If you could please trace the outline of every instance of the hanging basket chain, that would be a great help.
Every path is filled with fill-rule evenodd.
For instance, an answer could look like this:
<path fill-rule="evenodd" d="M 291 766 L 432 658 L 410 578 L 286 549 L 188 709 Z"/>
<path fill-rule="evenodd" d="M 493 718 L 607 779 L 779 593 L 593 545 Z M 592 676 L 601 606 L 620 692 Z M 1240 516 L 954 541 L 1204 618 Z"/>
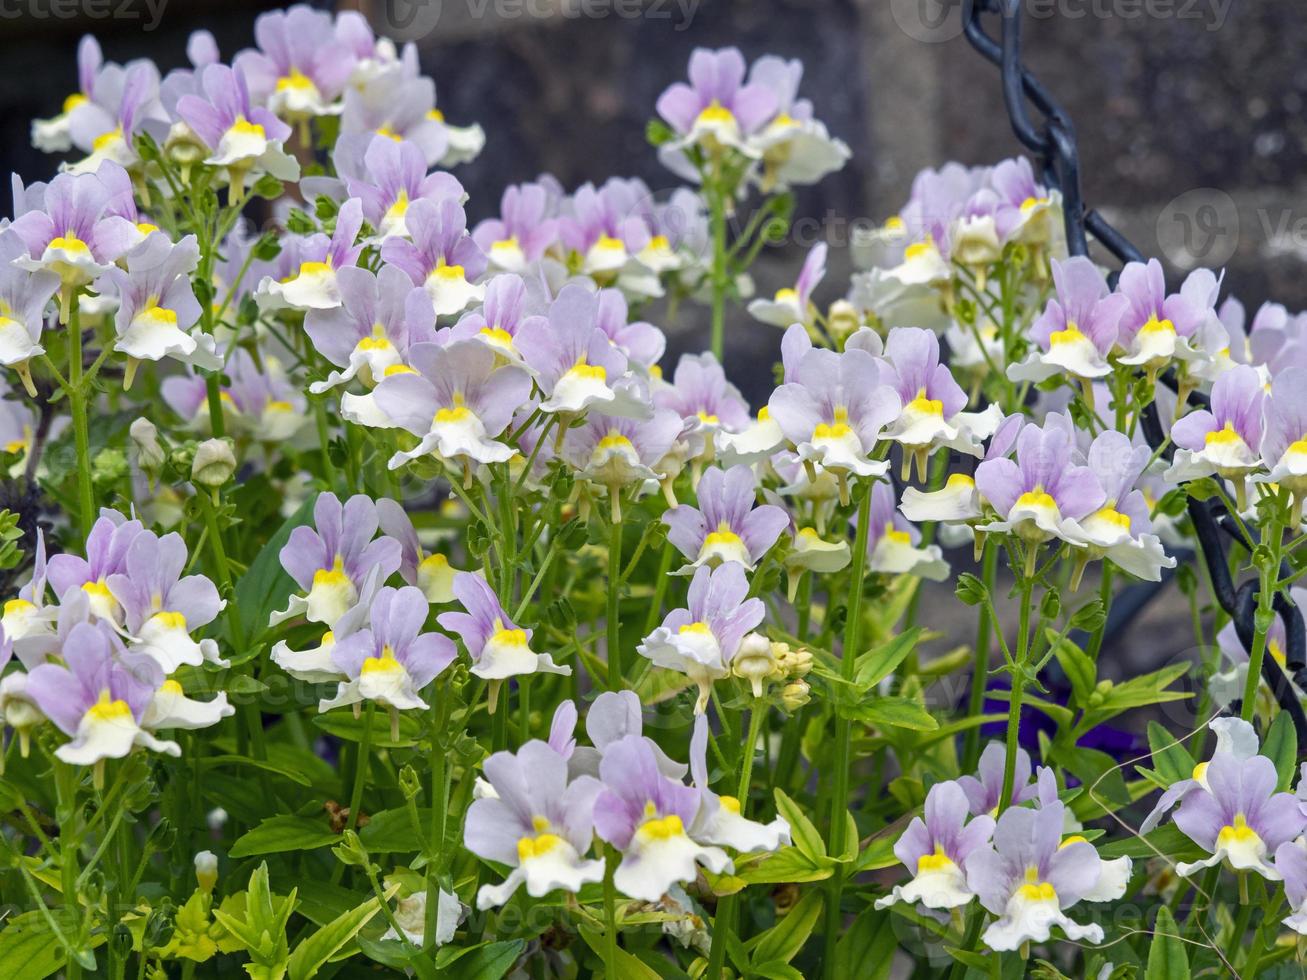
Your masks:
<path fill-rule="evenodd" d="M 1096 211 L 1086 209 L 1081 186 L 1078 144 L 1070 117 L 1045 88 L 1021 63 L 1021 0 L 963 0 L 964 33 L 969 43 L 980 55 L 1000 69 L 1005 106 L 1016 138 L 1039 159 L 1044 181 L 1061 193 L 1068 251 L 1071 256 L 1087 256 L 1089 235 L 1121 263 L 1145 261 L 1143 253 Z M 1258 584 L 1255 579 L 1235 588 L 1222 539 L 1222 532 L 1251 552 L 1258 542 L 1245 540 L 1238 524 L 1214 497 L 1204 501 L 1190 496 L 1186 505 L 1217 601 L 1233 621 L 1240 644 L 1251 654 L 1254 642 Z M 1273 656 L 1262 657 L 1261 672 L 1281 709 L 1288 712 L 1295 726 L 1300 753 L 1307 753 L 1307 717 L 1293 685 L 1307 689 L 1307 634 L 1302 613 L 1286 592 L 1278 592 L 1273 605 L 1286 630 L 1285 664 L 1283 669 Z M 1162 456 L 1169 460 L 1175 451 L 1166 442 L 1155 400 L 1144 409 L 1141 420 L 1145 438 L 1155 451 L 1164 446 Z M 1002 27 L 999 41 L 986 32 L 982 19 L 985 13 L 996 14 Z M 1031 118 L 1031 106 L 1043 116 L 1042 127 Z M 1206 404 L 1206 397 L 1196 392 L 1189 396 L 1196 404 Z M 1174 389 L 1174 375 L 1169 373 L 1161 380 Z M 1119 274 L 1109 276 L 1113 286 Z"/>

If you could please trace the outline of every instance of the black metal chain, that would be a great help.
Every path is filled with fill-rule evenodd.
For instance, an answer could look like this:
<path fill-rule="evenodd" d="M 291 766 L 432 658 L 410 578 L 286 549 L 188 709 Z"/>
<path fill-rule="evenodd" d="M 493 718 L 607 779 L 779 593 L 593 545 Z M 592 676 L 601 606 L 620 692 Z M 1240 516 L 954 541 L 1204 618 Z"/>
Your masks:
<path fill-rule="evenodd" d="M 1122 263 L 1145 261 L 1143 253 L 1096 211 L 1086 209 L 1081 186 L 1079 152 L 1074 127 L 1067 113 L 1021 62 L 1022 0 L 963 0 L 964 35 L 975 50 L 1000 69 L 1005 104 L 1016 138 L 1038 158 L 1045 184 L 1061 192 L 1068 251 L 1072 256 L 1087 256 L 1089 236 Z M 1217 602 L 1232 619 L 1240 642 L 1250 654 L 1254 643 L 1258 581 L 1248 581 L 1236 589 L 1221 537 L 1223 532 L 1251 553 L 1258 541 L 1245 539 L 1241 526 L 1215 498 L 1203 501 L 1190 496 L 1186 505 Z M 1277 592 L 1274 606 L 1286 629 L 1285 669 L 1270 654 L 1262 657 L 1261 672 L 1282 710 L 1288 711 L 1295 726 L 1300 753 L 1307 753 L 1307 717 L 1293 685 L 1307 689 L 1307 636 L 1303 615 L 1286 592 Z M 1174 452 L 1165 435 L 1154 399 L 1141 415 L 1142 430 L 1150 446 L 1169 460 Z M 1001 27 L 1000 41 L 987 34 L 981 21 L 984 13 L 997 14 Z M 1031 120 L 1031 105 L 1044 117 L 1042 127 Z M 1206 398 L 1196 392 L 1189 397 L 1196 403 L 1205 404 Z M 1173 374 L 1161 379 L 1174 389 Z M 1118 272 L 1108 278 L 1115 288 Z"/>

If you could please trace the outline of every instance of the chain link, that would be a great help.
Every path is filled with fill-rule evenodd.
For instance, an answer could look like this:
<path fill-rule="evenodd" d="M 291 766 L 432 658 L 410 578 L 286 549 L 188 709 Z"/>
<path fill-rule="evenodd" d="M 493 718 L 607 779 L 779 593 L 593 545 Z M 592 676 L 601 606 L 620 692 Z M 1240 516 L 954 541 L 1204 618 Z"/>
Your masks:
<path fill-rule="evenodd" d="M 1096 211 L 1086 209 L 1081 186 L 1078 143 L 1071 118 L 1021 62 L 1022 0 L 963 0 L 964 35 L 977 52 L 1000 69 L 1004 101 L 1015 136 L 1039 160 L 1045 184 L 1061 192 L 1068 251 L 1072 256 L 1087 256 L 1089 235 L 1121 263 L 1145 261 L 1143 253 Z M 1239 641 L 1250 654 L 1254 643 L 1258 581 L 1247 581 L 1236 589 L 1222 539 L 1223 533 L 1251 553 L 1258 541 L 1244 539 L 1244 531 L 1216 498 L 1201 501 L 1191 496 L 1186 505 L 1217 602 L 1233 621 Z M 1274 607 L 1286 630 L 1285 666 L 1283 670 L 1274 657 L 1264 654 L 1260 669 L 1280 708 L 1289 713 L 1295 727 L 1300 754 L 1307 752 L 1307 718 L 1293 683 L 1307 690 L 1307 634 L 1302 613 L 1285 591 L 1275 595 Z M 1169 461 L 1175 452 L 1164 433 L 1155 400 L 1144 409 L 1141 419 L 1143 433 L 1151 447 Z M 982 21 L 985 14 L 997 15 L 1001 37 L 997 40 L 986 32 Z M 1174 390 L 1176 386 L 1173 372 L 1160 379 Z M 1196 404 L 1206 404 L 1206 397 L 1194 392 L 1190 397 Z M 1031 119 L 1032 106 L 1042 117 L 1042 126 Z M 1108 278 L 1114 289 L 1119 275 L 1114 272 Z M 1290 572 L 1286 562 L 1279 571 L 1282 577 Z M 1142 603 L 1130 602 L 1132 611 L 1142 607 Z"/>

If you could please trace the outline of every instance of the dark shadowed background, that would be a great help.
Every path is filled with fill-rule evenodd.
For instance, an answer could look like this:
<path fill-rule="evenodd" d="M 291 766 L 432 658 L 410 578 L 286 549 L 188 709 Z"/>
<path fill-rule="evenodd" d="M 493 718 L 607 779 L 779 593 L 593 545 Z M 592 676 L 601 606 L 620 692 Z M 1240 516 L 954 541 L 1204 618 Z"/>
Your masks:
<path fill-rule="evenodd" d="M 482 157 L 456 172 L 469 191 L 472 221 L 496 212 L 502 186 L 549 171 L 567 187 L 616 175 L 640 175 L 656 192 L 674 186 L 645 143 L 645 127 L 661 89 L 682 77 L 693 47 L 738 44 L 750 60 L 768 51 L 804 60 L 803 93 L 855 154 L 845 170 L 799 193 L 796 214 L 807 219 L 803 236 L 764 254 L 755 272 L 761 292 L 791 283 L 806 248 L 821 236 L 832 244 L 831 274 L 818 298 L 826 302 L 843 292 L 849 269 L 844 247 L 850 220 L 879 222 L 899 209 L 916 169 L 954 159 L 970 164 L 992 163 L 1015 152 L 995 72 L 960 37 L 961 0 L 417 0 L 353 0 L 379 31 L 418 42 L 424 71 L 437 80 L 439 105 L 452 123 L 480 122 L 488 137 Z M 1086 196 L 1144 250 L 1165 260 L 1173 285 L 1194 264 L 1225 265 L 1227 286 L 1251 308 L 1271 297 L 1296 310 L 1307 306 L 1307 206 L 1303 176 L 1307 155 L 1307 60 L 1307 13 L 1299 0 L 1026 0 L 1026 61 L 1071 112 L 1081 141 Z M 29 180 L 49 176 L 54 163 L 29 147 L 30 118 L 54 114 L 75 83 L 75 45 L 82 32 L 93 31 L 113 61 L 148 55 L 164 69 L 183 64 L 186 35 L 200 26 L 214 31 L 225 59 L 252 42 L 253 17 L 275 4 L 226 0 L 135 0 L 0 0 L 0 169 L 16 170 Z M 727 328 L 730 371 L 755 404 L 769 389 L 780 332 L 754 323 L 737 311 Z M 1184 653 L 1183 607 L 1156 605 L 1118 644 L 1132 670 Z M 671 354 L 707 346 L 707 314 L 690 308 L 671 329 Z M 970 619 L 972 612 L 947 599 L 928 605 Z"/>

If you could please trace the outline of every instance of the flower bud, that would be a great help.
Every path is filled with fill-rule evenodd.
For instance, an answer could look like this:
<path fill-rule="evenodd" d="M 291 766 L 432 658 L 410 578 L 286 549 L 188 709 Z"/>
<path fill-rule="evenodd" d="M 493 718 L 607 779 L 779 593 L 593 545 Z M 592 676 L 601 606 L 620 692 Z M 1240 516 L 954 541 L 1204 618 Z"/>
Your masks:
<path fill-rule="evenodd" d="M 194 858 L 195 873 L 199 889 L 206 894 L 212 892 L 218 878 L 218 864 L 216 855 L 210 851 L 206 850 L 197 853 Z"/>
<path fill-rule="evenodd" d="M 832 303 L 829 308 L 827 322 L 829 331 L 832 337 L 838 340 L 846 338 L 854 333 L 861 325 L 861 318 L 856 308 L 848 301 L 843 298 Z"/>
<path fill-rule="evenodd" d="M 210 488 L 220 487 L 230 479 L 236 468 L 237 462 L 229 442 L 224 439 L 209 439 L 199 444 L 196 450 L 191 469 L 191 478 L 193 482 Z"/>
<path fill-rule="evenodd" d="M 732 669 L 735 675 L 750 681 L 754 698 L 763 696 L 763 681 L 775 672 L 776 666 L 772 643 L 763 635 L 756 633 L 750 633 L 744 637 L 732 662 Z"/>
<path fill-rule="evenodd" d="M 157 428 L 149 419 L 142 417 L 135 420 L 130 427 L 129 433 L 137 455 L 138 463 L 142 470 L 150 474 L 158 472 L 162 467 L 166 458 L 166 453 L 159 440 Z"/>
<path fill-rule="evenodd" d="M 807 682 L 801 679 L 797 679 L 786 685 L 781 692 L 782 703 L 785 709 L 790 712 L 796 711 L 808 703 L 811 697 L 811 690 Z"/>
<path fill-rule="evenodd" d="M 91 466 L 93 483 L 98 486 L 106 486 L 114 484 L 126 477 L 130 472 L 126 455 L 120 449 L 106 448 L 101 450 L 95 455 Z"/>
<path fill-rule="evenodd" d="M 773 643 L 773 652 L 777 662 L 777 671 L 782 677 L 800 678 L 806 675 L 813 669 L 813 655 L 806 649 L 792 650 L 787 643 Z"/>

